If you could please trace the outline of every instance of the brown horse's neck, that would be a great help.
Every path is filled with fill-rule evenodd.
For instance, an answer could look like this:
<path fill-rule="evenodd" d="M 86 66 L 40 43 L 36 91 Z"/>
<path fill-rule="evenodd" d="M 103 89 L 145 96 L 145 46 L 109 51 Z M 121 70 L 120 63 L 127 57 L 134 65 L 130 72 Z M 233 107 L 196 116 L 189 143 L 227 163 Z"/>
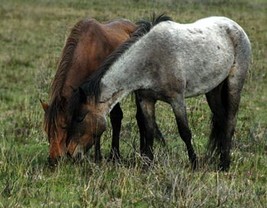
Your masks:
<path fill-rule="evenodd" d="M 105 58 L 117 47 L 123 42 L 127 40 L 132 32 L 136 29 L 135 25 L 129 21 L 123 20 L 118 20 L 105 24 L 101 24 L 94 20 L 90 19 L 90 20 L 81 21 L 73 28 L 71 33 L 67 40 L 58 68 L 55 78 L 53 82 L 52 97 L 63 97 L 67 100 L 72 94 L 74 89 L 78 88 L 84 81 L 88 79 L 94 71 L 96 71 Z"/>

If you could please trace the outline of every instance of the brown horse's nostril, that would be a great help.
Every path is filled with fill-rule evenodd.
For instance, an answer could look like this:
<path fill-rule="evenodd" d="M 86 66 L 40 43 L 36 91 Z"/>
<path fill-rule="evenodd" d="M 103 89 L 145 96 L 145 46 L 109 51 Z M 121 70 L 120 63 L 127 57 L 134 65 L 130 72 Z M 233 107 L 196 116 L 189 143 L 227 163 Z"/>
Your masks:
<path fill-rule="evenodd" d="M 54 167 L 57 166 L 58 162 L 60 158 L 61 157 L 55 158 L 48 157 L 48 159 L 47 160 L 50 167 Z"/>

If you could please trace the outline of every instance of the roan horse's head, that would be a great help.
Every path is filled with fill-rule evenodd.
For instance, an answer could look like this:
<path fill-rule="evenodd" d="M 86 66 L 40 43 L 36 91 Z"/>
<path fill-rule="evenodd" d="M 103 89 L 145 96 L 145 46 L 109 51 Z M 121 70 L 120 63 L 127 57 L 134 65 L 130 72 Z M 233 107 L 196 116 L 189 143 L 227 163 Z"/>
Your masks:
<path fill-rule="evenodd" d="M 49 156 L 48 160 L 50 165 L 55 165 L 58 159 L 66 155 L 66 140 L 67 136 L 66 121 L 66 117 L 63 105 L 65 105 L 64 102 L 61 102 L 56 105 L 54 103 L 50 105 L 41 101 L 41 103 L 45 113 L 44 120 L 44 129 L 48 136 L 49 146 Z"/>
<path fill-rule="evenodd" d="M 87 101 L 86 95 L 79 89 L 72 98 L 72 102 L 71 100 L 68 109 L 67 107 L 69 116 L 68 121 L 68 126 L 67 151 L 68 155 L 73 158 L 77 158 L 83 157 L 84 153 L 88 151 L 97 141 L 99 141 L 102 134 L 106 129 L 106 119 L 101 112 L 102 111 L 98 104 L 97 106 L 94 101 Z"/>

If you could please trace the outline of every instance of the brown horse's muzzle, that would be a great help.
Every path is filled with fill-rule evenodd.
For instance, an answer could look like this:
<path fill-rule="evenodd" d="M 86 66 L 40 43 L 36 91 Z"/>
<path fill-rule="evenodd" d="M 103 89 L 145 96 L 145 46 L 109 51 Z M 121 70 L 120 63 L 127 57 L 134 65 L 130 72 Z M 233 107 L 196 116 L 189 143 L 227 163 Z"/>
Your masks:
<path fill-rule="evenodd" d="M 50 156 L 47 158 L 48 164 L 50 167 L 56 167 L 58 163 L 58 162 L 61 158 L 62 157 L 52 158 Z"/>
<path fill-rule="evenodd" d="M 65 156 L 66 154 L 66 144 L 65 146 L 64 142 L 60 142 L 57 140 L 51 140 L 50 142 L 49 153 L 48 162 L 50 166 L 56 166 L 59 160 Z"/>

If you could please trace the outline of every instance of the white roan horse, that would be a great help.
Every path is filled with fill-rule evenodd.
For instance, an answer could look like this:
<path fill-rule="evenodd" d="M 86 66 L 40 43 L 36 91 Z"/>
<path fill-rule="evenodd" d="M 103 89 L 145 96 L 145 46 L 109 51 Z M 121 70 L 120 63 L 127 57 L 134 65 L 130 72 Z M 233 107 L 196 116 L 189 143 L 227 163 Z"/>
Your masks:
<path fill-rule="evenodd" d="M 230 156 L 231 142 L 236 123 L 236 118 L 240 100 L 241 91 L 249 68 L 251 52 L 250 42 L 244 30 L 235 22 L 225 17 L 210 17 L 202 19 L 190 24 L 181 24 L 171 21 L 159 21 L 164 16 L 160 16 L 155 25 L 144 22 L 130 40 L 121 46 L 105 61 L 97 72 L 74 93 L 68 108 L 69 117 L 68 126 L 68 153 L 73 157 L 84 154 L 99 139 L 106 128 L 106 117 L 116 103 L 131 92 L 135 91 L 145 118 L 144 126 L 146 130 L 144 145 L 140 153 L 151 161 L 153 160 L 153 143 L 155 120 L 155 102 L 159 99 L 170 104 L 174 112 L 180 136 L 186 145 L 190 161 L 195 169 L 197 158 L 191 142 L 192 135 L 187 120 L 185 98 L 205 94 L 212 113 L 212 127 L 208 148 L 211 153 L 217 153 L 220 157 L 219 169 L 227 171 L 230 165 Z"/>

